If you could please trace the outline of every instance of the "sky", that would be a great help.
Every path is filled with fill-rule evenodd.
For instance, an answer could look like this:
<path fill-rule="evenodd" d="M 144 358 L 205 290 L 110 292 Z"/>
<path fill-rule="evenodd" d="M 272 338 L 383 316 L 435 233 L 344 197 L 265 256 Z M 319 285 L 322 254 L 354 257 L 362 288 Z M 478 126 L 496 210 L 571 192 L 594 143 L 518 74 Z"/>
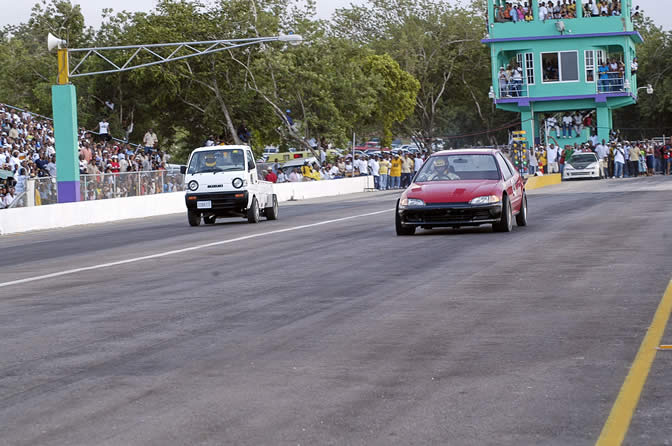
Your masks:
<path fill-rule="evenodd" d="M 155 0 L 116 0 L 112 2 L 104 2 L 100 0 L 72 0 L 73 2 L 81 5 L 87 25 L 98 26 L 101 21 L 102 7 L 112 7 L 116 11 L 126 10 L 131 11 L 150 11 L 155 4 Z M 0 27 L 9 24 L 16 24 L 24 22 L 30 17 L 30 10 L 37 0 L 3 0 L 2 13 L 0 17 Z M 633 5 L 639 5 L 659 25 L 668 30 L 672 29 L 672 0 L 633 0 Z M 317 0 L 317 10 L 320 18 L 329 18 L 335 9 L 345 7 L 352 3 L 361 4 L 364 0 Z"/>

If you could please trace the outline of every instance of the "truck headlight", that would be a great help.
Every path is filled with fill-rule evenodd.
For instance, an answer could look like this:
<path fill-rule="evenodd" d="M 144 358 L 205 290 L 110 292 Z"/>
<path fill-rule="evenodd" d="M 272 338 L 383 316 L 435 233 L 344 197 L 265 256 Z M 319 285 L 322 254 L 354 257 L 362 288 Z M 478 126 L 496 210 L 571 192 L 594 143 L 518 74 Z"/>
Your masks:
<path fill-rule="evenodd" d="M 469 204 L 476 205 L 487 204 L 491 204 L 500 202 L 500 198 L 498 196 L 494 195 L 489 195 L 491 196 L 483 196 L 477 197 L 471 200 Z"/>
<path fill-rule="evenodd" d="M 194 191 L 196 191 L 199 187 L 199 185 L 197 181 L 193 180 L 189 182 L 188 185 L 189 190 Z"/>
<path fill-rule="evenodd" d="M 400 205 L 400 206 L 405 207 L 412 207 L 425 206 L 425 202 L 423 200 L 411 198 L 405 198 L 401 200 Z"/>
<path fill-rule="evenodd" d="M 239 189 L 245 185 L 245 181 L 243 179 L 239 178 L 235 178 L 232 182 L 233 187 L 237 189 Z"/>

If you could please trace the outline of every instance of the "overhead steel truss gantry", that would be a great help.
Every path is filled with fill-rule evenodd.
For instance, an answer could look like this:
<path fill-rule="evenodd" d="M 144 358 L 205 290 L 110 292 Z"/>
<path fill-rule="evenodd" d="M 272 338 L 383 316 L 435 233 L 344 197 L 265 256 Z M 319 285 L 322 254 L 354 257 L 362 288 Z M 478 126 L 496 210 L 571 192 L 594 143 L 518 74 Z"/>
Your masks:
<path fill-rule="evenodd" d="M 263 37 L 240 39 L 229 39 L 187 42 L 149 44 L 83 48 L 59 48 L 59 59 L 59 84 L 67 84 L 71 78 L 129 71 L 135 69 L 141 68 L 234 49 L 249 46 L 279 41 L 297 45 L 303 41 L 301 35 L 289 34 L 271 37 Z M 106 69 L 94 71 L 87 71 L 87 60 L 96 59 L 103 61 Z M 140 61 L 140 57 L 149 55 L 153 60 L 149 61 Z M 160 54 L 158 50 L 167 48 L 171 51 L 167 54 Z M 71 70 L 69 58 L 73 59 L 74 66 Z"/>

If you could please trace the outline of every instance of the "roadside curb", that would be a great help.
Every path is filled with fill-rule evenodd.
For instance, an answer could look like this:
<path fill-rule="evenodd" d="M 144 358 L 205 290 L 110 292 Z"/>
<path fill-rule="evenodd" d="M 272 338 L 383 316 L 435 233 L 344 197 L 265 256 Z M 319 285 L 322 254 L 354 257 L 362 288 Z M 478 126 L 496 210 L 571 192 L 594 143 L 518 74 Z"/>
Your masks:
<path fill-rule="evenodd" d="M 525 188 L 527 190 L 533 190 L 542 188 L 554 185 L 561 184 L 562 178 L 560 174 L 549 174 L 551 175 L 537 176 L 533 176 L 528 178 Z"/>

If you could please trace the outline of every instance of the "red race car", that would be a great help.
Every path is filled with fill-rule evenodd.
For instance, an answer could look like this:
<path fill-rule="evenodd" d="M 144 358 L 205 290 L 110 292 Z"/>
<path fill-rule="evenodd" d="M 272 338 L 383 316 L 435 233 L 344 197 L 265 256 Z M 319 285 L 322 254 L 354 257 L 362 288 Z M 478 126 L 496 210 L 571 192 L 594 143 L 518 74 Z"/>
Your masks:
<path fill-rule="evenodd" d="M 398 201 L 395 216 L 396 235 L 413 235 L 418 227 L 429 229 L 437 227 L 446 227 L 479 226 L 485 224 L 492 224 L 493 230 L 499 232 L 511 232 L 514 216 L 518 226 L 527 226 L 527 199 L 525 191 L 525 181 L 507 158 L 497 150 L 465 149 L 438 152 L 429 157 L 416 175 L 412 183 L 403 193 Z"/>

